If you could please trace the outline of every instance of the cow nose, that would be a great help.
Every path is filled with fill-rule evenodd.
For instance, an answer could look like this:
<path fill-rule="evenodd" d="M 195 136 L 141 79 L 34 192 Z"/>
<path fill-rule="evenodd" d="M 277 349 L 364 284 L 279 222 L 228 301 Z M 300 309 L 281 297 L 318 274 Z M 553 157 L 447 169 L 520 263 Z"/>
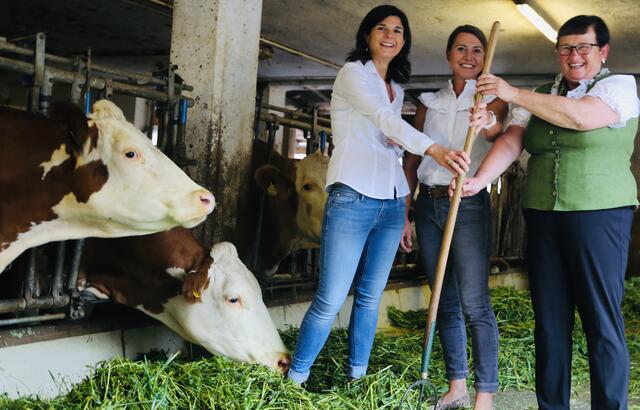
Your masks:
<path fill-rule="evenodd" d="M 214 197 L 209 191 L 205 190 L 199 190 L 194 193 L 196 194 L 200 202 L 206 210 L 207 214 L 213 211 L 213 210 L 215 206 L 215 201 Z"/>
<path fill-rule="evenodd" d="M 283 374 L 287 374 L 290 364 L 290 355 L 288 354 L 283 354 L 283 356 L 278 360 L 277 364 L 279 371 Z"/>

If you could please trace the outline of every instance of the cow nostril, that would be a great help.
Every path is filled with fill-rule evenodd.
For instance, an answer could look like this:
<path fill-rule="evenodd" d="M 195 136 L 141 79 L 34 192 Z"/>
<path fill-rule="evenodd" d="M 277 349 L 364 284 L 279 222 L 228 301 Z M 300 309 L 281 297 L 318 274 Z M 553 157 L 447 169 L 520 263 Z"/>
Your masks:
<path fill-rule="evenodd" d="M 201 191 L 197 193 L 201 204 L 210 210 L 214 210 L 213 209 L 215 205 L 215 200 L 212 194 L 206 191 Z"/>
<path fill-rule="evenodd" d="M 290 363 L 290 359 L 289 355 L 287 355 L 279 359 L 277 364 L 280 371 L 284 374 L 286 374 L 289 368 Z"/>

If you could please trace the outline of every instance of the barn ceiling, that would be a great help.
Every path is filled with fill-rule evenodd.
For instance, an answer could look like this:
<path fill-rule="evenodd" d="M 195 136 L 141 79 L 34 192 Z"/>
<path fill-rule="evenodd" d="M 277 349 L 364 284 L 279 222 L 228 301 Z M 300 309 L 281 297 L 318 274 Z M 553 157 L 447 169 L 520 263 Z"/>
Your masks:
<path fill-rule="evenodd" d="M 447 37 L 454 28 L 462 24 L 473 24 L 488 33 L 494 20 L 500 20 L 501 28 L 493 68 L 494 72 L 511 74 L 552 73 L 556 71 L 553 44 L 548 40 L 519 13 L 512 0 L 451 0 L 443 1 L 406 0 L 389 2 L 401 8 L 409 17 L 413 38 L 411 56 L 414 75 L 441 75 L 449 72 L 444 53 Z M 343 62 L 346 54 L 354 44 L 354 35 L 359 23 L 366 12 L 381 1 L 351 0 L 264 0 L 262 30 L 264 36 L 339 63 Z M 601 16 L 607 23 L 612 33 L 610 67 L 616 71 L 630 73 L 640 73 L 640 9 L 638 0 L 539 0 L 530 2 L 549 16 L 549 23 L 556 29 L 570 17 L 580 14 L 593 14 Z M 272 60 L 261 64 L 260 73 L 263 77 L 330 76 L 336 71 L 277 51 Z"/>
<path fill-rule="evenodd" d="M 92 46 L 94 56 L 110 59 L 138 70 L 151 70 L 166 63 L 170 44 L 172 0 L 105 0 L 97 1 L 75 0 L 56 1 L 46 0 L 4 0 L 0 17 L 0 35 L 11 41 L 29 43 L 36 32 L 45 31 L 47 35 L 47 51 L 62 55 L 83 54 L 88 46 Z M 398 0 L 391 2 L 408 13 L 413 33 L 412 61 L 414 75 L 446 75 L 448 71 L 443 51 L 449 32 L 458 25 L 469 23 L 488 31 L 494 19 L 502 23 L 493 72 L 505 74 L 549 74 L 555 72 L 553 45 L 518 13 L 513 0 Z M 363 15 L 381 0 L 263 0 L 262 36 L 340 64 L 354 43 L 354 33 Z M 608 65 L 617 72 L 640 74 L 640 8 L 637 0 L 533 0 L 533 4 L 544 11 L 554 28 L 575 14 L 597 14 L 604 18 L 612 32 L 612 51 Z M 259 78 L 266 79 L 332 78 L 337 70 L 276 50 L 272 57 L 259 63 Z"/>

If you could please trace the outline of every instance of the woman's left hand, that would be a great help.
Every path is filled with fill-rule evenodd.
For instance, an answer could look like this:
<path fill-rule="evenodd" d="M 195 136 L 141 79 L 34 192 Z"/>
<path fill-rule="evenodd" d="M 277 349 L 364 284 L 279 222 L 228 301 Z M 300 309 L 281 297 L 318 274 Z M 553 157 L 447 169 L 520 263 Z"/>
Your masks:
<path fill-rule="evenodd" d="M 474 134 L 477 134 L 485 125 L 489 123 L 491 119 L 487 109 L 487 103 L 480 102 L 474 107 L 470 108 L 469 125 L 473 128 Z"/>
<path fill-rule="evenodd" d="M 399 143 L 390 138 L 387 138 L 387 145 L 390 146 L 396 146 L 400 148 L 400 149 L 404 149 L 402 145 Z"/>
<path fill-rule="evenodd" d="M 405 218 L 405 224 L 403 229 L 400 243 L 400 247 L 407 253 L 412 252 L 412 232 L 413 228 L 411 223 L 408 218 Z"/>
<path fill-rule="evenodd" d="M 441 166 L 448 170 L 455 175 L 464 175 L 469 169 L 470 159 L 468 154 L 462 150 L 452 150 L 434 142 L 426 151 L 425 154 L 431 157 Z"/>
<path fill-rule="evenodd" d="M 482 183 L 479 178 L 475 177 L 465 178 L 465 180 L 463 183 L 461 193 L 461 197 L 466 197 L 474 195 L 478 193 L 481 189 L 486 188 L 487 184 Z M 449 187 L 448 193 L 450 198 L 454 197 L 454 193 L 456 188 L 456 178 L 454 177 L 451 181 Z"/>

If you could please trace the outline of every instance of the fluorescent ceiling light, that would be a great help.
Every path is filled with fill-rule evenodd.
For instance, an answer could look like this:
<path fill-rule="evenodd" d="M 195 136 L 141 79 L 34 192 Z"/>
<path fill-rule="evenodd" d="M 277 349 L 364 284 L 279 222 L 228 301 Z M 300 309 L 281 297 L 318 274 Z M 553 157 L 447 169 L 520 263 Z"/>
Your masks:
<path fill-rule="evenodd" d="M 525 3 L 516 4 L 518 11 L 530 22 L 547 38 L 553 43 L 555 44 L 557 39 L 557 31 L 552 28 L 532 7 Z"/>

